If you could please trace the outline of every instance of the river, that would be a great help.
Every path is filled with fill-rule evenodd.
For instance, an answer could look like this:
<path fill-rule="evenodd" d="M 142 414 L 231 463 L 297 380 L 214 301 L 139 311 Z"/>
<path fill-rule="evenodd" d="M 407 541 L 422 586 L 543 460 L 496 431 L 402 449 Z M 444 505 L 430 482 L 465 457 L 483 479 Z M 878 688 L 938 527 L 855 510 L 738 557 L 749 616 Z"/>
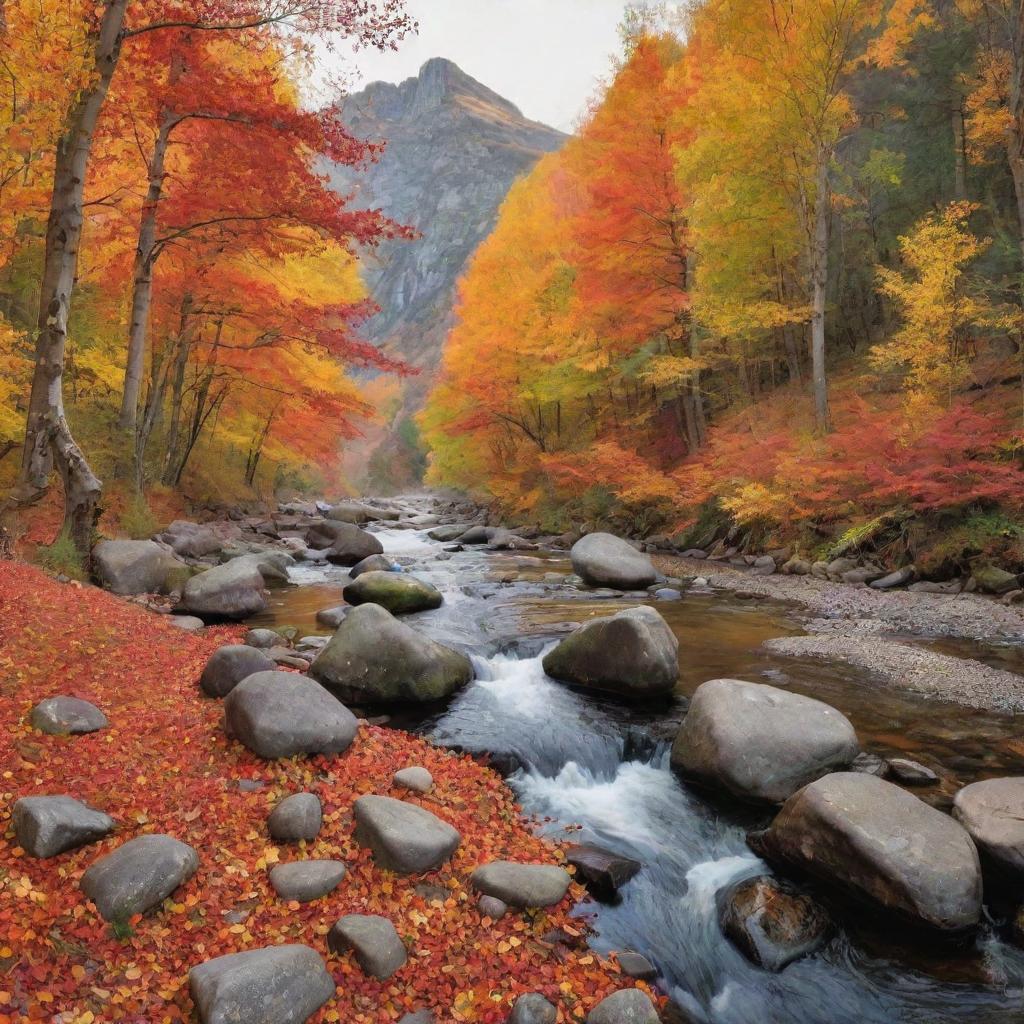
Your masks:
<path fill-rule="evenodd" d="M 982 777 L 1022 773 L 1024 749 L 1014 717 L 975 711 L 884 688 L 854 667 L 776 656 L 760 647 L 766 638 L 802 633 L 798 609 L 767 601 L 753 602 L 711 590 L 689 589 L 681 600 L 653 602 L 681 640 L 679 699 L 641 708 L 582 693 L 547 679 L 540 665 L 542 652 L 575 623 L 638 603 L 639 598 L 599 598 L 550 577 L 572 573 L 567 556 L 544 552 L 447 551 L 421 531 L 375 529 L 386 553 L 444 592 L 445 603 L 439 610 L 406 617 L 408 624 L 471 655 L 478 678 L 445 708 L 392 720 L 442 745 L 492 756 L 537 827 L 554 838 L 597 843 L 644 864 L 614 906 L 589 902 L 578 908 L 594 925 L 592 944 L 599 952 L 631 948 L 649 957 L 661 974 L 660 984 L 697 1021 L 718 1024 L 1014 1024 L 1024 1021 L 1024 951 L 1005 943 L 986 925 L 969 949 L 954 951 L 897 936 L 862 910 L 842 913 L 842 925 L 824 949 L 774 975 L 753 966 L 722 936 L 717 921 L 715 895 L 724 885 L 767 870 L 744 843 L 747 830 L 767 824 L 767 813 L 725 806 L 688 789 L 668 768 L 668 747 L 685 710 L 685 698 L 707 679 L 731 676 L 788 688 L 834 704 L 852 720 L 866 751 L 918 758 L 940 773 L 940 784 L 915 791 L 924 799 L 946 809 L 958 787 Z M 302 564 L 291 570 L 292 585 L 273 590 L 269 609 L 249 622 L 254 626 L 296 626 L 300 635 L 329 632 L 315 622 L 316 610 L 338 603 L 348 574 L 340 567 Z"/>

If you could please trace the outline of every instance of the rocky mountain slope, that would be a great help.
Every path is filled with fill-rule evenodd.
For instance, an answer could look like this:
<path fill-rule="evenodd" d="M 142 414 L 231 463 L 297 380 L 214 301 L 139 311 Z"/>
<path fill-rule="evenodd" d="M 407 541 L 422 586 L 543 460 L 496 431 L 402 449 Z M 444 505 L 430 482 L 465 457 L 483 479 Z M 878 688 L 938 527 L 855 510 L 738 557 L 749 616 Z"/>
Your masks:
<path fill-rule="evenodd" d="M 402 453 L 403 421 L 420 406 L 439 364 L 444 339 L 451 324 L 456 283 L 472 253 L 493 228 L 500 205 L 515 179 L 530 170 L 543 154 L 559 149 L 568 138 L 558 131 L 524 117 L 514 105 L 463 72 L 452 62 L 438 57 L 425 63 L 418 76 L 397 85 L 377 81 L 342 101 L 343 116 L 356 135 L 388 142 L 381 161 L 354 180 L 339 168 L 333 176 L 336 188 L 357 193 L 356 206 L 379 207 L 396 220 L 414 227 L 422 236 L 416 241 L 390 243 L 365 257 L 367 282 L 382 311 L 367 327 L 369 339 L 420 368 L 422 373 L 407 384 L 401 408 L 375 462 L 374 483 L 408 483 L 408 453 Z M 367 463 L 365 446 L 351 461 Z"/>

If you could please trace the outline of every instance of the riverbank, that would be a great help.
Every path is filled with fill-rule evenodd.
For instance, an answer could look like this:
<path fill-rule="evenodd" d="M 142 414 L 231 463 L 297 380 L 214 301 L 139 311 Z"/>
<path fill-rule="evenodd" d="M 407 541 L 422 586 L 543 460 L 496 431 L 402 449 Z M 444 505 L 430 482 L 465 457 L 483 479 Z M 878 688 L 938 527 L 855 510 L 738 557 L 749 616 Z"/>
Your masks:
<path fill-rule="evenodd" d="M 426 1009 L 439 1020 L 503 1022 L 516 995 L 538 991 L 556 999 L 580 1021 L 601 997 L 627 984 L 614 959 L 595 956 L 581 937 L 586 928 L 570 911 L 585 894 L 575 883 L 563 903 L 530 917 L 514 911 L 498 922 L 483 916 L 469 888 L 468 877 L 477 864 L 497 858 L 564 864 L 561 848 L 535 835 L 500 776 L 469 757 L 452 754 L 408 734 L 360 723 L 358 738 L 345 755 L 263 762 L 223 735 L 220 701 L 202 698 L 196 682 L 211 652 L 242 635 L 238 626 L 183 633 L 162 617 L 94 588 L 61 583 L 25 564 L 0 562 L 0 672 L 4 699 L 0 708 L 0 862 L 9 869 L 0 880 L 0 1024 L 28 1021 L 193 1020 L 193 1007 L 186 980 L 189 969 L 215 956 L 282 943 L 304 943 L 325 954 L 337 991 L 310 1021 L 381 1022 Z M 439 871 L 415 878 L 384 872 L 353 838 L 351 804 L 358 795 L 390 792 L 394 772 L 413 764 L 428 768 L 435 782 L 430 795 L 412 798 L 457 827 L 463 840 L 453 859 Z M 111 928 L 78 889 L 88 865 L 132 838 L 155 833 L 169 834 L 199 851 L 200 870 L 154 912 Z M 51 859 L 31 859 L 17 845 L 9 824 L 15 799 L 38 794 L 67 794 L 111 815 L 118 824 L 113 837 Z M 350 954 L 328 954 L 325 938 L 334 920 L 346 913 L 384 914 L 393 920 L 409 950 L 408 964 L 384 983 L 367 976 Z M 268 867 L 309 856 L 345 861 L 348 875 L 335 895 L 313 903 L 284 902 L 268 883 Z M 282 797 L 297 791 L 315 792 L 323 804 L 324 826 L 316 840 L 298 848 L 276 844 L 267 837 L 267 813 Z M 88 700 L 104 711 L 110 725 L 87 736 L 51 736 L 32 729 L 27 717 L 37 702 L 61 693 Z"/>
<path fill-rule="evenodd" d="M 770 575 L 762 576 L 707 561 L 655 555 L 654 562 L 666 575 L 703 577 L 711 587 L 749 596 L 791 602 L 808 613 L 804 624 L 810 636 L 779 638 L 765 645 L 776 653 L 846 661 L 892 686 L 975 708 L 1007 712 L 1024 712 L 1024 676 L 994 668 L 974 659 L 953 656 L 899 641 L 901 636 L 1024 642 L 1024 612 L 1019 605 L 1008 605 L 978 594 L 939 595 L 899 590 L 884 591 L 805 576 Z"/>

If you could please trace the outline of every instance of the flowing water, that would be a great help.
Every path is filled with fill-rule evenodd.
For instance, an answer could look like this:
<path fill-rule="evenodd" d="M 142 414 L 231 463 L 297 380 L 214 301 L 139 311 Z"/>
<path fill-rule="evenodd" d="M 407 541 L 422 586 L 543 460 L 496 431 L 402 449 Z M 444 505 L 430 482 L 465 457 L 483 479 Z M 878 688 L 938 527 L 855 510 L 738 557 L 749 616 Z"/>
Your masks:
<path fill-rule="evenodd" d="M 987 776 L 1024 773 L 1024 747 L 1014 718 L 960 708 L 883 688 L 861 671 L 841 664 L 786 658 L 761 649 L 764 639 L 802 633 L 799 613 L 786 605 L 691 589 L 680 600 L 655 602 L 680 639 L 681 678 L 678 698 L 642 709 L 582 693 L 547 679 L 541 667 L 542 652 L 575 624 L 648 598 L 603 597 L 544 579 L 546 573 L 571 574 L 568 558 L 542 553 L 445 552 L 420 532 L 388 529 L 377 533 L 388 554 L 445 592 L 442 608 L 405 619 L 436 639 L 466 651 L 473 658 L 478 678 L 445 708 L 403 723 L 445 746 L 492 755 L 538 827 L 556 838 L 593 842 L 642 862 L 644 868 L 623 890 L 618 905 L 587 903 L 579 911 L 592 917 L 596 950 L 636 949 L 657 965 L 663 986 L 697 1021 L 720 1024 L 1016 1024 L 1024 1023 L 1024 951 L 1006 944 L 986 925 L 968 950 L 935 949 L 914 940 L 894 939 L 861 911 L 843 913 L 843 926 L 824 949 L 774 975 L 754 967 L 720 934 L 715 894 L 729 883 L 766 870 L 745 844 L 745 833 L 769 820 L 763 812 L 724 806 L 686 788 L 668 768 L 668 749 L 685 709 L 685 699 L 706 679 L 729 676 L 770 683 L 825 700 L 849 715 L 867 751 L 916 758 L 940 773 L 940 784 L 916 792 L 944 809 L 960 786 Z M 293 586 L 273 591 L 271 607 L 251 624 L 298 626 L 300 634 L 328 632 L 314 622 L 316 610 L 339 602 L 348 573 L 336 567 L 304 565 L 292 571 Z"/>

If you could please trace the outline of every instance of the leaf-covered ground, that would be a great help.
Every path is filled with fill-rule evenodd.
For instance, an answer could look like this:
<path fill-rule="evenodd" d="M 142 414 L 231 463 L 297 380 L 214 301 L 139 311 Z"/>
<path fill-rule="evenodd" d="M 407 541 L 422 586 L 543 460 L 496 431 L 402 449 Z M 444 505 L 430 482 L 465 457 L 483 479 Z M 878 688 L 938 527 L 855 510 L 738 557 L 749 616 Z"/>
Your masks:
<path fill-rule="evenodd" d="M 498 775 L 466 757 L 451 755 L 403 733 L 363 725 L 354 746 L 343 756 L 264 763 L 222 734 L 220 702 L 202 698 L 195 683 L 209 653 L 239 634 L 230 628 L 185 635 L 152 614 L 93 588 L 59 584 L 33 567 L 9 562 L 0 565 L 0 1024 L 26 1020 L 81 1024 L 95 1021 L 172 1022 L 193 1018 L 186 974 L 192 965 L 221 954 L 285 942 L 304 942 L 323 952 L 337 984 L 336 994 L 314 1021 L 377 1022 L 397 1019 L 411 1010 L 432 1006 L 438 1020 L 503 1021 L 516 994 L 540 990 L 560 1006 L 561 1020 L 578 1020 L 604 995 L 631 982 L 585 948 L 541 940 L 555 928 L 579 935 L 580 922 L 568 914 L 583 892 L 577 885 L 560 907 L 534 915 L 513 912 L 497 923 L 481 917 L 467 880 L 475 866 L 493 858 L 554 862 L 562 855 L 531 832 Z M 426 798 L 403 793 L 456 826 L 464 838 L 458 853 L 441 871 L 421 878 L 399 877 L 379 869 L 353 839 L 352 800 L 363 793 L 389 793 L 394 771 L 418 763 L 434 774 L 435 788 Z M 87 865 L 133 836 L 166 831 L 197 848 L 200 872 L 156 911 L 117 931 L 105 923 L 77 886 Z M 23 795 L 65 793 L 113 815 L 120 828 L 105 841 L 46 861 L 27 857 L 15 843 L 10 817 L 14 801 Z M 339 917 L 352 912 L 389 915 L 411 950 L 409 962 L 386 983 L 367 978 L 349 955 L 327 955 L 325 934 Z M 310 904 L 285 903 L 269 888 L 267 865 L 302 857 L 340 858 L 350 873 L 335 894 Z M 26 724 L 33 704 L 60 692 L 87 699 L 105 710 L 110 728 L 75 738 L 46 736 Z M 324 805 L 324 825 L 318 840 L 303 847 L 274 846 L 266 834 L 266 816 L 280 797 L 301 790 L 315 790 Z M 447 897 L 415 890 L 425 882 L 447 890 Z"/>

